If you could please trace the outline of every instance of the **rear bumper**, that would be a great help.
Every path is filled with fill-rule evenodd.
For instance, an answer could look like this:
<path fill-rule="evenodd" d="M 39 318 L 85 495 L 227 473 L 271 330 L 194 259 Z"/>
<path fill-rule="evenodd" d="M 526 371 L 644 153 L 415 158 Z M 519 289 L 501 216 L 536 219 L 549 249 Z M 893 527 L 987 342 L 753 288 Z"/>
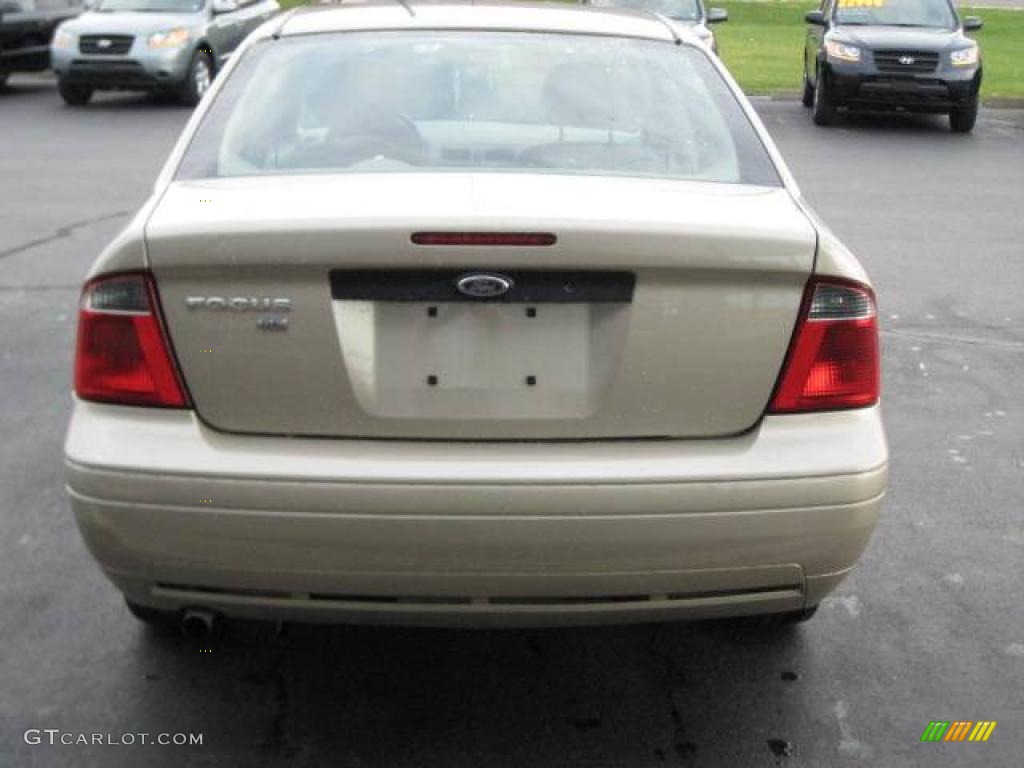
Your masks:
<path fill-rule="evenodd" d="M 72 507 L 88 547 L 115 584 L 135 602 L 168 609 L 200 604 L 234 615 L 296 619 L 448 624 L 538 624 L 639 621 L 794 610 L 817 603 L 854 564 L 872 534 L 886 484 L 886 447 L 878 410 L 767 418 L 755 432 L 727 440 L 533 444 L 477 444 L 302 440 L 229 436 L 207 430 L 188 412 L 159 412 L 76 403 L 67 443 L 66 473 Z"/>

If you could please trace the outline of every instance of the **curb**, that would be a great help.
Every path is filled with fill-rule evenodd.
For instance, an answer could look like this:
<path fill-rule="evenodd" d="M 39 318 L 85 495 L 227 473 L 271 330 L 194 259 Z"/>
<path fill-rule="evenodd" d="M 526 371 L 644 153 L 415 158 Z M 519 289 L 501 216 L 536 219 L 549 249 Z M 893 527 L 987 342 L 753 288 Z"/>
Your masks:
<path fill-rule="evenodd" d="M 777 91 L 747 93 L 748 98 L 755 102 L 762 101 L 785 102 L 798 101 L 802 95 L 796 90 L 779 90 Z M 983 107 L 999 109 L 1024 109 L 1024 98 L 991 97 L 980 102 Z"/>
<path fill-rule="evenodd" d="M 800 91 L 795 89 L 781 89 L 765 92 L 761 91 L 745 92 L 748 98 L 755 102 L 771 101 L 776 102 L 785 102 L 798 101 L 801 95 Z M 1002 97 L 993 97 L 982 100 L 981 106 L 994 109 L 1009 109 L 1013 110 L 1024 109 L 1024 98 Z M 55 77 L 51 71 L 32 73 L 18 73 L 18 77 L 39 82 L 55 82 Z M 769 0 L 751 0 L 757 2 L 763 2 Z"/>

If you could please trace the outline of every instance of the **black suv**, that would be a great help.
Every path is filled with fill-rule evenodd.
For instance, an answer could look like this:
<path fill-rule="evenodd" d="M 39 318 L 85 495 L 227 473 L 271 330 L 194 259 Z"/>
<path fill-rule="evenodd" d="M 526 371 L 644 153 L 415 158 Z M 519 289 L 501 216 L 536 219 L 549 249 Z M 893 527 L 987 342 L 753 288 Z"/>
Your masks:
<path fill-rule="evenodd" d="M 50 45 L 56 26 L 64 20 L 76 17 L 83 11 L 82 0 L 0 0 L 0 89 L 11 73 L 48 70 L 50 63 Z"/>
<path fill-rule="evenodd" d="M 982 70 L 978 44 L 963 33 L 982 28 L 980 19 L 968 16 L 961 20 L 951 0 L 824 0 L 820 9 L 806 14 L 808 29 L 805 43 L 803 103 L 812 108 L 815 124 L 831 125 L 838 109 L 891 110 L 948 114 L 952 131 L 969 132 L 976 122 Z"/>

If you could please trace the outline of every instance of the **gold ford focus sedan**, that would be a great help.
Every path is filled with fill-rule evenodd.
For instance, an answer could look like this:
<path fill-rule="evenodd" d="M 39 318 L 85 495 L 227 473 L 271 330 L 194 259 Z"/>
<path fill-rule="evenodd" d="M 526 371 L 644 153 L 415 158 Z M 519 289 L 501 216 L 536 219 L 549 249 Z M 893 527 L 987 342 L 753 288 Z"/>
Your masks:
<path fill-rule="evenodd" d="M 873 531 L 886 486 L 887 450 L 879 408 L 879 359 L 875 297 L 861 266 L 809 209 L 754 111 L 720 63 L 695 39 L 655 16 L 568 6 L 389 4 L 299 11 L 269 22 L 249 38 L 196 110 L 140 213 L 97 259 L 82 290 L 73 407 L 65 452 L 67 490 L 85 543 L 139 618 L 205 633 L 220 616 L 284 620 L 486 625 L 626 622 L 771 613 L 783 621 L 804 620 L 853 567 Z"/>

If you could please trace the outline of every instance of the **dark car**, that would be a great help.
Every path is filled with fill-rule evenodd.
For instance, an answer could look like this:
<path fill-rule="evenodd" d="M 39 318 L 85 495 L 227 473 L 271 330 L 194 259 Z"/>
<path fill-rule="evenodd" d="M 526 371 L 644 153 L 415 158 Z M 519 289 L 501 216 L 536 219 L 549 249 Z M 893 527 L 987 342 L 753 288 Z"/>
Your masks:
<path fill-rule="evenodd" d="M 824 0 L 820 9 L 806 14 L 808 28 L 805 45 L 803 103 L 812 108 L 815 124 L 831 125 L 839 109 L 886 110 L 948 114 L 952 131 L 969 132 L 976 122 L 982 70 L 979 46 L 963 33 L 982 28 L 981 19 L 967 16 L 961 20 L 951 0 Z"/>
<path fill-rule="evenodd" d="M 49 51 L 50 43 L 57 25 L 63 21 L 79 15 L 82 11 L 82 0 L 0 0 L 0 88 L 4 85 L 10 73 L 42 71 L 49 68 Z"/>

